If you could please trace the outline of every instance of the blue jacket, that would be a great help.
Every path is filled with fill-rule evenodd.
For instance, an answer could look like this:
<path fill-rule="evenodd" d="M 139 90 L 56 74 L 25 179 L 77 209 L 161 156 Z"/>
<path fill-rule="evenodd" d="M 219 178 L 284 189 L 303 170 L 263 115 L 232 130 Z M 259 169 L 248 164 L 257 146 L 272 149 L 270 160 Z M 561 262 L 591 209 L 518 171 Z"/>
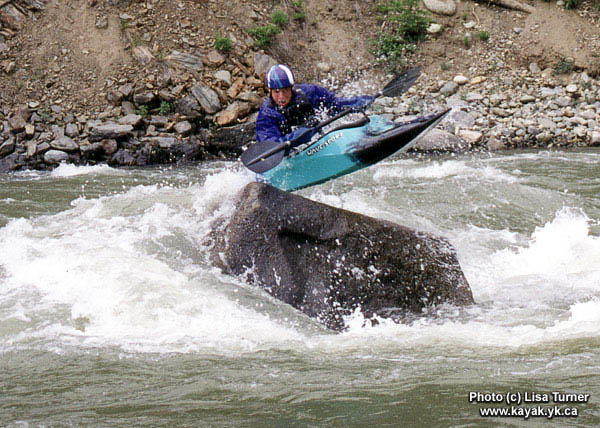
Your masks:
<path fill-rule="evenodd" d="M 270 96 L 262 103 L 256 122 L 256 141 L 286 141 L 293 138 L 293 128 L 299 126 L 306 126 L 305 121 L 310 119 L 316 111 L 326 111 L 330 114 L 335 114 L 346 108 L 361 107 L 372 101 L 374 97 L 369 95 L 350 98 L 339 98 L 333 93 L 320 86 L 309 84 L 299 84 L 294 87 L 292 98 L 288 106 L 283 109 L 277 106 Z"/>

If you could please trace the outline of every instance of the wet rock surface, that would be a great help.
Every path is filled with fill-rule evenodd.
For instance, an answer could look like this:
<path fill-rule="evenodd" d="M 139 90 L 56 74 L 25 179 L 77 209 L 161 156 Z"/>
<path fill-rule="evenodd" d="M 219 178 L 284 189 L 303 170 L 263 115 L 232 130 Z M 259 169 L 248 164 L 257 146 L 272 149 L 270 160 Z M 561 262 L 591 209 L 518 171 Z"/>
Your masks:
<path fill-rule="evenodd" d="M 212 261 L 226 272 L 235 275 L 246 275 L 249 281 L 263 288 L 272 295 L 336 330 L 342 330 L 346 327 L 344 318 L 359 309 L 368 320 L 377 317 L 402 319 L 407 313 L 419 314 L 426 308 L 444 303 L 467 305 L 473 303 L 472 293 L 458 262 L 455 252 L 447 240 L 384 221 L 329 206 L 259 183 L 251 183 L 245 187 L 239 196 L 236 210 L 230 219 L 217 221 L 212 234 Z"/>

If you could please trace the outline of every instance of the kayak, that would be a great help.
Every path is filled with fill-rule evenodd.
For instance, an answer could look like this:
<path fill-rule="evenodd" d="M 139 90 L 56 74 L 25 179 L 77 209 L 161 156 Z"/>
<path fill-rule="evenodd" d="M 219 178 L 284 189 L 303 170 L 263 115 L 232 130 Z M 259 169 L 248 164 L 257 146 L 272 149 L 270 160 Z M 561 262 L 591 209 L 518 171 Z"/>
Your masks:
<path fill-rule="evenodd" d="M 257 175 L 257 180 L 267 183 L 282 190 L 291 191 L 313 186 L 370 166 L 396 153 L 407 151 L 428 131 L 436 126 L 448 113 L 449 109 L 404 123 L 397 123 L 378 115 L 367 117 L 366 115 L 356 122 L 341 125 L 336 127 L 314 141 L 295 148 L 288 149 L 282 161 L 272 168 Z"/>

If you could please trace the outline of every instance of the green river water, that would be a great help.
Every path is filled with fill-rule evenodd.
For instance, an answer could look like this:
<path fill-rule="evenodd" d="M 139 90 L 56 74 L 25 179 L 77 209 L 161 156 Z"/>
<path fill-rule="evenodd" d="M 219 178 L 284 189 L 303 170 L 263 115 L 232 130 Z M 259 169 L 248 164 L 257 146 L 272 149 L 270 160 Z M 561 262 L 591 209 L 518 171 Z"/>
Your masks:
<path fill-rule="evenodd" d="M 424 158 L 397 157 L 367 169 L 298 193 L 315 200 L 446 237 L 454 245 L 477 304 L 469 308 L 440 307 L 429 316 L 404 325 L 387 321 L 365 328 L 360 312 L 348 319 L 349 330 L 335 334 L 238 278 L 226 276 L 209 264 L 204 239 L 214 218 L 231 214 L 235 193 L 253 178 L 237 163 L 210 163 L 178 168 L 114 169 L 106 166 L 78 167 L 62 165 L 52 172 L 25 172 L 0 176 L 0 427 L 599 427 L 600 423 L 600 151 L 521 152 Z M 510 416 L 484 416 L 491 409 L 506 409 Z"/>

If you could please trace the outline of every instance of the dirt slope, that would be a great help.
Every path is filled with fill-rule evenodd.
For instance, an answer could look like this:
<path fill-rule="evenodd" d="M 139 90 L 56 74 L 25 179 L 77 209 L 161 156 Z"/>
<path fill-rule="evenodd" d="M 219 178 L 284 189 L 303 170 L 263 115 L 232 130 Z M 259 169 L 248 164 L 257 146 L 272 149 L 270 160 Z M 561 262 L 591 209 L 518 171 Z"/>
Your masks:
<path fill-rule="evenodd" d="M 13 109 L 28 102 L 55 103 L 75 112 L 101 113 L 106 107 L 106 93 L 112 86 L 126 81 L 143 82 L 147 76 L 164 72 L 164 58 L 174 50 L 206 56 L 212 49 L 217 34 L 229 37 L 234 43 L 233 55 L 242 62 L 251 63 L 250 54 L 255 49 L 246 29 L 268 23 L 275 7 L 292 10 L 291 0 L 280 0 L 276 6 L 269 0 L 227 2 L 218 0 L 137 1 L 115 0 L 48 0 L 44 11 L 32 14 L 23 29 L 12 34 L 0 31 L 0 41 L 6 48 L 0 50 L 0 99 L 5 109 Z M 541 68 L 552 67 L 565 58 L 573 57 L 576 66 L 588 69 L 592 75 L 599 70 L 600 35 L 599 12 L 593 0 L 584 0 L 576 11 L 567 11 L 553 2 L 535 1 L 536 13 L 530 14 L 464 0 L 457 4 L 457 13 L 451 17 L 432 15 L 432 19 L 443 26 L 442 32 L 429 38 L 413 56 L 407 58 L 407 64 L 421 64 L 427 73 L 442 80 L 476 67 L 489 72 L 500 63 L 512 68 L 525 67 L 536 61 Z M 290 63 L 295 67 L 301 80 L 320 80 L 329 73 L 342 80 L 354 76 L 354 71 L 369 69 L 369 73 L 384 73 L 386 69 L 373 63 L 370 41 L 380 26 L 375 1 L 341 0 L 305 0 L 302 7 L 307 18 L 302 21 L 293 19 L 266 52 L 278 60 Z M 134 58 L 134 47 L 145 46 L 153 61 L 145 64 Z M 489 34 L 489 40 L 481 40 L 478 35 L 482 30 Z"/>

